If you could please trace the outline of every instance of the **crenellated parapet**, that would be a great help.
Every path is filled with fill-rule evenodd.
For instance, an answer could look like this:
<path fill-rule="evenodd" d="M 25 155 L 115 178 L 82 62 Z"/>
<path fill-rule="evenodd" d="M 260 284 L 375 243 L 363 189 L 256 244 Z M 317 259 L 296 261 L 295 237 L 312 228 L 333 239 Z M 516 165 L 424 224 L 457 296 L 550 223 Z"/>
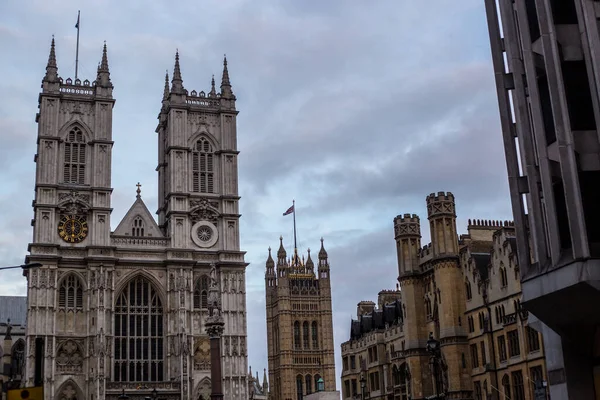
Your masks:
<path fill-rule="evenodd" d="M 398 215 L 398 216 L 394 218 L 394 224 L 395 238 L 397 239 L 401 237 L 412 237 L 416 236 L 421 237 L 420 224 L 420 219 L 418 215 L 414 214 L 405 214 L 402 216 Z"/>
<path fill-rule="evenodd" d="M 434 218 L 443 217 L 456 217 L 455 200 L 454 195 L 450 192 L 438 192 L 437 195 L 434 193 L 432 193 L 426 197 L 428 216 L 430 220 Z"/>
<path fill-rule="evenodd" d="M 514 221 L 504 220 L 505 221 L 499 220 L 492 220 L 472 219 L 468 219 L 468 228 L 493 228 L 497 229 L 503 227 L 514 227 Z"/>

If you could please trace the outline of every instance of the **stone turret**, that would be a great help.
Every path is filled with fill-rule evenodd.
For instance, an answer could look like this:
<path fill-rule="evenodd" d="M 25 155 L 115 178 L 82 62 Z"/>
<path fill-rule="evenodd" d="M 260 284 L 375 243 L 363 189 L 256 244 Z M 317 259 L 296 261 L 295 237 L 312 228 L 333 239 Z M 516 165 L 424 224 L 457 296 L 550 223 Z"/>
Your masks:
<path fill-rule="evenodd" d="M 419 252 L 421 245 L 420 218 L 415 214 L 405 214 L 402 216 L 397 216 L 394 220 L 394 229 L 397 248 L 398 266 L 399 276 L 415 273 L 419 271 Z"/>
<path fill-rule="evenodd" d="M 430 232 L 433 251 L 433 258 L 458 255 L 458 238 L 456 226 L 456 215 L 454 195 L 450 192 L 438 192 L 438 194 L 431 193 L 426 199 L 427 204 L 428 218 L 430 225 Z"/>

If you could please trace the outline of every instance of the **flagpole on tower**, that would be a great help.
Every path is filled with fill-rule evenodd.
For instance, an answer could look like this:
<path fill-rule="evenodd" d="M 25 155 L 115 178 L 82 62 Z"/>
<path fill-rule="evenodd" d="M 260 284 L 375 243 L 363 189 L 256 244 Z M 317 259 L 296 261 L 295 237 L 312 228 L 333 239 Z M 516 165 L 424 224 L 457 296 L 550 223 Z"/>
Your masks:
<path fill-rule="evenodd" d="M 78 11 L 78 17 L 77 22 L 75 26 L 77 30 L 76 52 L 75 73 L 75 80 L 77 80 L 78 76 L 78 63 L 79 43 L 80 23 L 80 11 Z"/>
<path fill-rule="evenodd" d="M 296 230 L 296 226 L 295 209 L 295 200 L 293 200 L 293 215 L 294 233 L 294 247 L 295 251 L 297 251 L 297 247 Z"/>

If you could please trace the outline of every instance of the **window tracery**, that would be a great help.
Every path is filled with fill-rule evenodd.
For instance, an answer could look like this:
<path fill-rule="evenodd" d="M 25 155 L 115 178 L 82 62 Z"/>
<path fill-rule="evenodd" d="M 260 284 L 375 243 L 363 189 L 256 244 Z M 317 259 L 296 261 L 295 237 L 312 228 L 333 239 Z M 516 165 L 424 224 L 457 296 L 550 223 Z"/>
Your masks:
<path fill-rule="evenodd" d="M 59 290 L 59 298 L 58 305 L 59 311 L 64 311 L 79 312 L 83 311 L 83 289 L 79 279 L 72 273 L 62 280 Z"/>
<path fill-rule="evenodd" d="M 115 331 L 114 360 L 114 381 L 163 381 L 164 358 L 163 349 L 163 307 L 157 291 L 147 278 L 139 276 L 129 282 L 118 297 L 115 309 L 115 322 L 114 327 Z"/>
<path fill-rule="evenodd" d="M 73 127 L 67 135 L 64 145 L 63 179 L 64 183 L 85 184 L 86 154 L 86 147 L 85 138 L 82 131 L 77 127 Z"/>
<path fill-rule="evenodd" d="M 300 329 L 300 323 L 299 321 L 295 321 L 294 326 L 294 346 L 296 349 L 300 349 L 301 348 Z"/>
<path fill-rule="evenodd" d="M 309 325 L 309 324 L 306 320 L 303 324 L 303 345 L 305 349 L 309 349 L 310 338 Z"/>
<path fill-rule="evenodd" d="M 207 275 L 202 275 L 197 281 L 195 286 L 194 295 L 194 309 L 208 309 L 208 302 L 209 278 Z"/>
<path fill-rule="evenodd" d="M 56 363 L 58 372 L 63 373 L 78 373 L 82 372 L 83 366 L 83 355 L 78 345 L 72 340 L 68 340 L 62 343 L 61 343 L 57 352 Z"/>
<path fill-rule="evenodd" d="M 192 154 L 192 188 L 193 192 L 206 193 L 214 193 L 214 150 L 208 139 L 201 137 L 195 144 Z"/>

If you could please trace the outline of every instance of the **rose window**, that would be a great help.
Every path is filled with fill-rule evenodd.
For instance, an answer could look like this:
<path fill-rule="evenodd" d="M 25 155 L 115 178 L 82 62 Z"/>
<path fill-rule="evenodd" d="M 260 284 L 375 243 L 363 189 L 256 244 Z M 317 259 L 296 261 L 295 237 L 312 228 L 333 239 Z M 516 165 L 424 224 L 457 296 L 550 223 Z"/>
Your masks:
<path fill-rule="evenodd" d="M 212 237 L 213 233 L 211 228 L 208 226 L 204 225 L 204 226 L 199 227 L 197 231 L 197 235 L 200 240 L 204 242 L 209 242 Z"/>

